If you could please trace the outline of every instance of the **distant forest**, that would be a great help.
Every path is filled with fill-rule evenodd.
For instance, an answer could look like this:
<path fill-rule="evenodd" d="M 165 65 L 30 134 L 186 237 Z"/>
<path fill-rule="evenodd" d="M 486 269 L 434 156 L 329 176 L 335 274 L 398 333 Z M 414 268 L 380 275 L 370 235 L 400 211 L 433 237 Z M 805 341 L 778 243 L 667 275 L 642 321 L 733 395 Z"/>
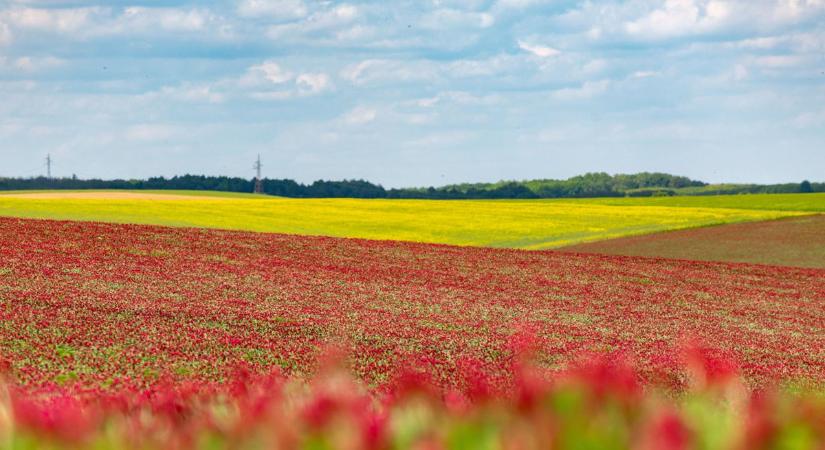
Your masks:
<path fill-rule="evenodd" d="M 825 183 L 804 182 L 767 185 L 749 184 L 709 184 L 684 177 L 661 173 L 622 174 L 591 173 L 562 180 L 545 179 L 522 181 L 503 181 L 495 183 L 458 184 L 439 187 L 390 189 L 362 180 L 327 181 L 319 180 L 306 185 L 289 179 L 262 179 L 263 192 L 270 195 L 301 198 L 324 198 L 335 197 L 368 198 L 447 199 L 517 199 L 694 195 L 742 194 L 749 193 L 790 193 L 825 192 Z M 154 177 L 143 180 L 111 180 L 67 178 L 0 178 L 0 190 L 72 189 L 109 189 L 194 190 L 238 192 L 254 192 L 254 179 L 220 176 L 184 175 L 170 178 Z"/>

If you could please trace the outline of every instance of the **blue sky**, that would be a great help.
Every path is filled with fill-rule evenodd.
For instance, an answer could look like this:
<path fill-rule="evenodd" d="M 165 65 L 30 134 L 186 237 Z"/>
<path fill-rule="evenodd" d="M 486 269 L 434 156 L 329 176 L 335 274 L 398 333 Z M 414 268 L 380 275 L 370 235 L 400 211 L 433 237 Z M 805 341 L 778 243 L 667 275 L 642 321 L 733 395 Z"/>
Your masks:
<path fill-rule="evenodd" d="M 251 176 L 254 156 L 262 154 L 265 176 L 300 180 L 363 178 L 392 187 L 506 179 L 563 178 L 590 171 L 623 172 L 666 171 L 711 181 L 766 182 L 825 180 L 825 0 L 665 0 L 661 1 L 469 0 L 372 1 L 254 0 L 201 2 L 158 1 L 0 0 L 0 176 L 41 175 L 46 153 L 53 155 L 55 176 L 136 177 L 193 173 Z"/>

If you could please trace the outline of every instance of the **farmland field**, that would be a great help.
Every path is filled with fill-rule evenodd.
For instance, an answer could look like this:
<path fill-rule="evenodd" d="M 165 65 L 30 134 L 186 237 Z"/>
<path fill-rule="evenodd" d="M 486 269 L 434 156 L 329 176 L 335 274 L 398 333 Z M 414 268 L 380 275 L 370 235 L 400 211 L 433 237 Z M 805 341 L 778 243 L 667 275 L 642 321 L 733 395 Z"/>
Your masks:
<path fill-rule="evenodd" d="M 661 257 L 696 260 L 741 262 L 802 267 L 825 268 L 825 214 L 759 222 L 741 223 L 620 238 L 571 246 L 560 249 L 566 251 L 620 255 Z"/>
<path fill-rule="evenodd" d="M 113 189 L 83 189 L 81 190 L 34 190 L 12 191 L 0 191 L 0 196 L 7 196 L 13 198 L 22 198 L 83 199 L 127 198 L 137 199 L 141 198 L 170 199 L 185 197 L 189 198 L 193 197 L 220 198 L 265 199 L 275 197 L 263 196 L 258 194 L 220 191 L 194 190 L 153 190 L 149 189 L 135 190 Z"/>
<path fill-rule="evenodd" d="M 623 206 L 660 206 L 710 208 L 727 208 L 765 210 L 804 211 L 815 212 L 825 212 L 825 193 L 811 193 L 809 194 L 761 194 L 690 196 L 618 198 L 602 198 L 577 200 L 577 202 L 592 204 Z"/>
<path fill-rule="evenodd" d="M 824 441 L 825 353 L 820 345 L 825 323 L 825 270 L 442 245 L 158 226 L 0 218 L 0 445 L 1 449 L 334 448 L 648 448 L 815 448 Z M 109 200 L 184 205 L 202 200 L 137 200 L 119 195 Z"/>
<path fill-rule="evenodd" d="M 207 197 L 180 198 L 190 193 L 155 192 L 133 194 L 104 192 L 71 193 L 45 192 L 0 195 L 0 216 L 98 221 L 215 228 L 295 234 L 410 241 L 459 245 L 545 249 L 609 238 L 720 224 L 773 219 L 810 213 L 821 207 L 822 196 L 771 196 L 755 201 L 746 196 L 702 200 L 694 206 L 686 206 L 679 203 L 669 204 L 658 199 L 637 199 L 562 200 L 475 200 L 471 201 L 314 199 Z"/>
<path fill-rule="evenodd" d="M 711 342 L 742 363 L 744 378 L 753 385 L 777 382 L 822 386 L 825 381 L 825 353 L 820 345 L 825 326 L 825 271 L 514 250 L 462 248 L 446 246 L 174 228 L 12 219 L 0 219 L 0 262 L 0 347 L 19 381 L 34 390 L 56 384 L 96 390 L 131 383 L 141 386 L 158 379 L 218 381 L 240 361 L 260 371 L 274 365 L 294 375 L 309 373 L 324 342 L 346 342 L 355 375 L 374 387 L 390 380 L 400 361 L 415 360 L 443 386 L 451 386 L 462 360 L 478 361 L 484 372 L 506 379 L 508 367 L 507 339 L 525 327 L 535 331 L 541 365 L 559 370 L 586 352 L 621 352 L 639 362 L 646 378 L 664 380 L 677 389 L 685 383 L 676 370 L 680 363 L 673 349 L 687 336 Z"/>

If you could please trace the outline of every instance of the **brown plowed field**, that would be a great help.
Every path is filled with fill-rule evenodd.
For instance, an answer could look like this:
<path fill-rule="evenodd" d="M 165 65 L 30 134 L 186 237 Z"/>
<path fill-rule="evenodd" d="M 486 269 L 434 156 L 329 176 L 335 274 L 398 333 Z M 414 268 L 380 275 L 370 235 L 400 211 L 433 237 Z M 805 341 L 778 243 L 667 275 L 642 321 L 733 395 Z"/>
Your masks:
<path fill-rule="evenodd" d="M 738 262 L 816 268 L 825 268 L 825 214 L 786 219 L 716 226 L 614 239 L 565 247 L 561 251 L 615 255 L 659 257 L 711 261 Z"/>

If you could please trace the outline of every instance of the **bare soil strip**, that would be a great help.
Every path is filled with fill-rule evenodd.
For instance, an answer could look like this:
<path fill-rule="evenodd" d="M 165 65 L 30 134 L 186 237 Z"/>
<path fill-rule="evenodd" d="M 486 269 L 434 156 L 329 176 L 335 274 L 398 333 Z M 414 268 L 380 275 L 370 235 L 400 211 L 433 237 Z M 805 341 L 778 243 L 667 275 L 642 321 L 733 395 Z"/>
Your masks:
<path fill-rule="evenodd" d="M 737 262 L 815 268 L 825 268 L 825 214 L 795 218 L 725 225 L 614 239 L 565 247 L 558 250 L 563 251 L 614 255 L 659 257 L 711 261 Z"/>

